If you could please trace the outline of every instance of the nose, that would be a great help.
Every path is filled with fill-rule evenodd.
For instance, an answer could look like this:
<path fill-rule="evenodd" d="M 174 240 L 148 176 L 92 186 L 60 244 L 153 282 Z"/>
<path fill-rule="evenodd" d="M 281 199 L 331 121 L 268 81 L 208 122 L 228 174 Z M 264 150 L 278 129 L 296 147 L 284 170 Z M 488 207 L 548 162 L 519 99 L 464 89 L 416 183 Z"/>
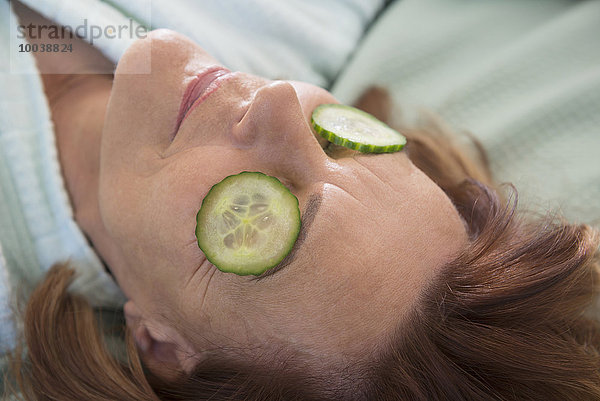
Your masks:
<path fill-rule="evenodd" d="M 233 140 L 236 146 L 255 152 L 258 159 L 270 168 L 300 181 L 308 179 L 319 171 L 319 167 L 326 163 L 327 158 L 313 133 L 294 88 L 290 83 L 282 81 L 275 81 L 259 89 L 256 94 L 245 115 L 233 130 Z"/>

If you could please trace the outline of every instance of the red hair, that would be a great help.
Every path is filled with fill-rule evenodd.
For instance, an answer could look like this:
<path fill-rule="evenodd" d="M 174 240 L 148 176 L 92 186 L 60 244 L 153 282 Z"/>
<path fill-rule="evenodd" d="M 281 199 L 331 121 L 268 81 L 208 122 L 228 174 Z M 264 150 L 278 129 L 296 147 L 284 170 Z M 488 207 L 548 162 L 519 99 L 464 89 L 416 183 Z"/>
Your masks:
<path fill-rule="evenodd" d="M 445 266 L 437 278 L 423 290 L 407 324 L 398 327 L 396 335 L 385 341 L 384 352 L 373 359 L 348 367 L 349 380 L 343 385 L 332 386 L 325 379 L 305 370 L 284 349 L 277 358 L 268 355 L 261 361 L 225 358 L 201 363 L 192 375 L 176 383 L 167 383 L 143 369 L 130 336 L 126 336 L 128 353 L 123 362 L 111 355 L 99 330 L 93 310 L 82 298 L 66 291 L 74 272 L 62 264 L 53 268 L 31 296 L 25 315 L 24 333 L 28 351 L 25 356 L 19 351 L 14 354 L 14 372 L 17 385 L 27 400 L 230 400 L 337 400 L 600 400 L 600 325 L 589 309 L 598 295 L 599 237 L 597 230 L 585 225 L 571 225 L 555 217 L 526 215 L 517 210 L 516 191 L 509 186 L 508 197 L 494 184 L 483 149 L 473 140 L 471 150 L 464 151 L 438 122 L 432 121 L 422 128 L 401 128 L 409 140 L 406 151 L 413 162 L 427 174 L 448 194 L 467 225 L 470 242 L 457 258 Z M 373 89 L 360 99 L 358 106 L 387 121 L 390 115 L 389 101 L 384 91 Z"/>

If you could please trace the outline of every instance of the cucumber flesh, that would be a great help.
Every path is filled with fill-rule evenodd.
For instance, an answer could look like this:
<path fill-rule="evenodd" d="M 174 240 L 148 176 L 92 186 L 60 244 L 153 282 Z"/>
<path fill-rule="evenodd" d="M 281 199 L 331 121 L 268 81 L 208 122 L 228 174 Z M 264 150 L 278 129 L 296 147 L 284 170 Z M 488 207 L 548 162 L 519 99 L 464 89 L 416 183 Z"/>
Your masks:
<path fill-rule="evenodd" d="M 299 234 L 301 223 L 298 199 L 276 178 L 257 172 L 245 172 L 229 176 L 213 186 L 204 199 L 197 215 L 196 235 L 199 246 L 209 261 L 220 270 L 241 275 L 259 275 L 278 264 L 291 250 Z"/>
<path fill-rule="evenodd" d="M 311 123 L 316 132 L 332 143 L 365 153 L 386 153 L 400 151 L 406 143 L 406 138 L 370 114 L 350 106 L 339 104 L 323 104 L 316 107 L 312 114 Z"/>

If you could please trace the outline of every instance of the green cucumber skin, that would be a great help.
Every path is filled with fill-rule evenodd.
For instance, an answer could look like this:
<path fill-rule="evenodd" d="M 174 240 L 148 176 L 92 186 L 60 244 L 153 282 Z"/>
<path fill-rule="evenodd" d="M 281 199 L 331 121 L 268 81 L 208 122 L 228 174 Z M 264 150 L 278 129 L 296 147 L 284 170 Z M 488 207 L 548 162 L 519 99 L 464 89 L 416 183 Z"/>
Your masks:
<path fill-rule="evenodd" d="M 370 114 L 359 109 L 349 106 L 341 104 L 321 104 L 314 109 L 311 118 L 311 124 L 317 133 L 332 143 L 365 153 L 390 153 L 400 151 L 406 145 L 406 138 L 404 138 L 404 143 L 402 143 L 391 145 L 370 145 L 357 142 L 341 137 L 333 132 L 323 128 L 315 121 L 314 116 L 318 113 L 321 108 L 332 108 L 348 109 L 350 108 L 377 123 L 391 129 L 389 126 Z"/>
<path fill-rule="evenodd" d="M 250 171 L 243 171 L 237 174 L 233 174 L 226 177 L 224 179 L 213 185 L 204 198 L 200 209 L 196 215 L 196 226 L 195 233 L 198 245 L 206 257 L 208 261 L 221 271 L 227 273 L 233 273 L 237 275 L 244 276 L 253 275 L 257 276 L 278 265 L 291 251 L 299 236 L 301 225 L 301 219 L 299 207 L 299 201 L 295 195 L 289 192 L 295 201 L 297 214 L 291 218 L 297 218 L 300 223 L 295 231 L 291 235 L 291 239 L 289 249 L 283 253 L 281 257 L 273 262 L 273 263 L 257 269 L 253 266 L 249 268 L 232 268 L 220 266 L 217 256 L 208 250 L 205 250 L 206 246 L 203 246 L 201 239 L 203 237 L 200 232 L 201 228 L 199 222 L 205 201 L 210 198 L 209 196 L 213 190 L 217 190 L 218 186 L 228 179 L 239 178 L 247 174 L 260 175 L 268 179 L 273 180 L 278 184 L 286 188 L 280 180 L 275 177 L 260 172 Z"/>
<path fill-rule="evenodd" d="M 316 132 L 330 142 L 342 146 L 364 153 L 389 153 L 396 152 L 402 149 L 406 145 L 404 144 L 390 145 L 382 146 L 362 144 L 357 142 L 342 138 L 331 132 L 318 126 L 315 126 L 313 122 L 313 126 Z"/>

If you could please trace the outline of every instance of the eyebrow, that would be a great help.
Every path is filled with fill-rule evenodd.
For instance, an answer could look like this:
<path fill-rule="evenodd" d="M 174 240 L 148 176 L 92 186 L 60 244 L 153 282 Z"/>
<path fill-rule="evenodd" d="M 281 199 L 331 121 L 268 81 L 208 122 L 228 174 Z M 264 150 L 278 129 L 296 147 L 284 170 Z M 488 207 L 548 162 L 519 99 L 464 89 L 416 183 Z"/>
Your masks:
<path fill-rule="evenodd" d="M 272 275 L 280 271 L 287 266 L 292 263 L 296 255 L 303 244 L 307 236 L 309 228 L 314 220 L 321 204 L 322 196 L 319 194 L 315 194 L 310 196 L 302 216 L 301 228 L 297 239 L 290 253 L 277 265 L 258 276 L 254 277 L 252 280 L 257 280 L 258 281 L 264 278 Z"/>

